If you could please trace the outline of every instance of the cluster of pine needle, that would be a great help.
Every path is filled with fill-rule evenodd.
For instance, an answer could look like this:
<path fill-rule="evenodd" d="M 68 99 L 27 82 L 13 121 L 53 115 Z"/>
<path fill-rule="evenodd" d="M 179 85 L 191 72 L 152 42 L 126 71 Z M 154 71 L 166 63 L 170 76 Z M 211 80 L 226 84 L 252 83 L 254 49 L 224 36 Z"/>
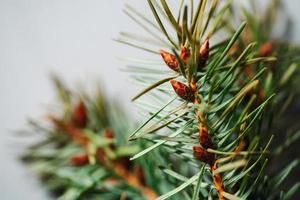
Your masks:
<path fill-rule="evenodd" d="M 34 131 L 44 133 L 42 141 L 30 147 L 23 157 L 54 194 L 61 199 L 181 199 L 276 200 L 290 200 L 300 186 L 299 182 L 289 185 L 283 184 L 287 177 L 298 164 L 298 159 L 290 159 L 286 165 L 282 162 L 284 154 L 300 136 L 300 127 L 295 123 L 287 127 L 282 123 L 287 117 L 286 110 L 294 104 L 299 88 L 299 58 L 300 48 L 287 41 L 285 35 L 288 31 L 283 31 L 281 35 L 274 36 L 275 26 L 280 18 L 281 0 L 272 0 L 269 6 L 263 10 L 257 7 L 253 1 L 249 0 L 249 9 L 231 0 L 188 0 L 175 1 L 178 5 L 171 8 L 166 0 L 147 0 L 153 19 L 129 5 L 125 5 L 125 13 L 145 31 L 147 36 L 122 31 L 117 41 L 146 52 L 150 55 L 137 58 L 122 58 L 130 63 L 126 69 L 135 84 L 145 88 L 132 99 L 140 109 L 141 118 L 146 118 L 145 122 L 133 131 L 134 124 L 122 113 L 117 104 L 106 99 L 100 89 L 95 96 L 73 92 L 58 79 L 54 78 L 60 101 L 60 113 L 48 114 L 48 126 L 44 126 L 40 122 L 30 121 Z"/>
<path fill-rule="evenodd" d="M 142 142 L 137 144 L 129 144 L 127 139 L 133 125 L 124 114 L 116 102 L 111 101 L 105 97 L 101 89 L 97 89 L 94 95 L 89 95 L 83 92 L 78 93 L 67 88 L 57 76 L 53 78 L 55 84 L 57 93 L 60 101 L 56 109 L 57 112 L 47 114 L 46 124 L 35 120 L 30 120 L 30 131 L 40 135 L 40 142 L 34 144 L 27 149 L 22 158 L 29 166 L 32 171 L 40 176 L 42 181 L 56 198 L 64 200 L 85 199 L 155 199 L 160 193 L 168 191 L 171 187 L 164 178 L 162 172 L 152 170 L 166 163 L 163 158 L 163 152 L 155 152 L 150 156 L 135 162 L 130 162 L 129 158 L 146 146 L 146 142 Z"/>

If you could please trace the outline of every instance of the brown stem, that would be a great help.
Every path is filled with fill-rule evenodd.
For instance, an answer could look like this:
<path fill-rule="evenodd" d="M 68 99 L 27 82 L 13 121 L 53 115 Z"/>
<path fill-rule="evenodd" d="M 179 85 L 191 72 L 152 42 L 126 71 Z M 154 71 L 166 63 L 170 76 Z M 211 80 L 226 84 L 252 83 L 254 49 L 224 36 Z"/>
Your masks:
<path fill-rule="evenodd" d="M 213 176 L 213 180 L 215 188 L 216 189 L 218 194 L 219 200 L 222 200 L 223 198 L 224 187 L 220 173 L 218 173 L 216 172 L 217 166 L 217 162 L 213 162 L 215 163 L 209 167 L 211 167 L 211 171 Z"/>
<path fill-rule="evenodd" d="M 205 125 L 206 117 L 200 110 L 196 110 L 196 115 L 198 119 L 199 123 L 199 141 L 202 147 L 207 148 L 213 148 L 213 145 L 207 129 Z M 217 166 L 217 162 L 214 157 L 213 160 L 209 163 L 213 177 L 214 186 L 218 194 L 219 200 L 222 200 L 223 198 L 224 187 L 221 174 L 220 174 L 216 172 Z M 189 84 L 194 92 L 195 100 L 194 99 L 194 104 L 198 105 L 201 103 L 198 98 L 198 94 L 197 85 L 195 81 L 193 81 Z M 208 154 L 212 154 L 210 153 L 209 153 L 205 150 Z"/>

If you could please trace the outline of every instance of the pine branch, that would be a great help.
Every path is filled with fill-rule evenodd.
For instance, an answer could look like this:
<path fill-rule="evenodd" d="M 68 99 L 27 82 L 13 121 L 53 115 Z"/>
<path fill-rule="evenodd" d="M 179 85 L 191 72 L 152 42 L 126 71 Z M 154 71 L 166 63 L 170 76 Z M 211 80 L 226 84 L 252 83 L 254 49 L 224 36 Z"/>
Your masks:
<path fill-rule="evenodd" d="M 81 93 L 77 94 L 69 89 L 55 76 L 53 79 L 57 90 L 62 108 L 67 107 L 62 113 L 48 114 L 48 120 L 50 126 L 43 126 L 38 122 L 31 123 L 34 132 L 38 130 L 44 134 L 43 139 L 39 142 L 32 145 L 24 154 L 22 158 L 30 167 L 34 173 L 38 174 L 45 185 L 60 199 L 117 199 L 123 198 L 130 199 L 153 199 L 170 188 L 168 183 L 164 180 L 162 172 L 153 172 L 151 168 L 165 163 L 162 157 L 162 151 L 155 151 L 152 155 L 131 163 L 129 161 L 129 157 L 133 155 L 149 144 L 145 142 L 135 144 L 131 144 L 127 142 L 128 133 L 132 130 L 132 125 L 125 116 L 115 102 L 108 101 L 101 90 L 98 90 L 96 97 Z"/>
<path fill-rule="evenodd" d="M 267 158 L 274 159 L 274 150 L 270 145 L 276 125 L 274 119 L 279 120 L 282 114 L 291 101 L 290 92 L 295 93 L 295 87 L 299 79 L 298 65 L 294 58 L 296 50 L 280 51 L 283 48 L 292 46 L 272 40 L 270 32 L 259 28 L 268 22 L 258 20 L 260 18 L 252 16 L 251 12 L 243 9 L 246 20 L 234 31 L 230 28 L 227 35 L 223 36 L 222 42 L 216 42 L 212 38 L 220 31 L 226 31 L 228 27 L 235 27 L 230 23 L 236 20 L 232 13 L 232 1 L 226 1 L 225 5 L 213 0 L 209 6 L 207 1 L 199 1 L 194 11 L 194 1 L 190 4 L 180 4 L 180 11 L 177 18 L 164 0 L 160 2 L 166 17 L 164 22 L 158 15 L 157 6 L 153 5 L 152 0 L 147 1 L 161 30 L 174 47 L 167 50 L 159 50 L 162 59 L 161 67 L 153 71 L 151 63 L 148 67 L 140 66 L 143 71 L 135 76 L 136 81 L 149 86 L 132 99 L 139 104 L 146 104 L 148 98 L 160 100 L 142 107 L 150 116 L 139 128 L 130 135 L 129 140 L 143 140 L 152 141 L 153 145 L 145 149 L 131 158 L 133 160 L 143 157 L 155 149 L 164 149 L 169 152 L 169 165 L 174 165 L 175 170 L 166 172 L 171 176 L 184 182 L 158 199 L 166 199 L 185 190 L 190 197 L 194 199 L 216 198 L 223 199 L 272 199 L 277 198 L 279 194 L 275 187 L 269 186 L 267 195 L 261 186 L 253 185 L 248 176 L 255 178 L 255 182 L 259 181 L 272 182 L 272 177 L 262 181 Z M 196 173 L 190 179 L 186 173 L 187 169 L 197 170 L 206 165 L 210 166 L 201 177 Z M 266 17 L 261 17 L 273 22 L 278 4 L 269 10 Z M 177 75 L 172 78 L 162 76 L 166 66 Z M 164 23 L 170 23 L 177 36 L 177 41 L 165 27 Z M 194 185 L 198 183 L 194 192 L 189 189 L 189 185 Z M 175 163 L 180 163 L 185 170 L 178 169 Z M 270 31 L 275 22 L 266 25 Z M 180 107 L 181 103 L 185 103 L 185 107 Z M 174 92 L 177 97 L 173 100 Z M 138 63 L 134 65 L 138 69 Z M 170 85 L 166 84 L 170 79 Z M 257 173 L 257 169 L 262 169 Z"/>

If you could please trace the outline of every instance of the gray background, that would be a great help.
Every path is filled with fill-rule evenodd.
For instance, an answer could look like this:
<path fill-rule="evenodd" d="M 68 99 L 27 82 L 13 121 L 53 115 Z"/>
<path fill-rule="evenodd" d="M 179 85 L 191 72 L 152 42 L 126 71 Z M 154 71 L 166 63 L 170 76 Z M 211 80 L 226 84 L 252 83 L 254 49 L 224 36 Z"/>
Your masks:
<path fill-rule="evenodd" d="M 22 151 L 22 142 L 11 132 L 20 128 L 25 128 L 26 117 L 43 117 L 43 112 L 48 104 L 53 101 L 54 97 L 53 89 L 48 78 L 51 71 L 58 72 L 72 87 L 77 87 L 81 83 L 91 85 L 101 79 L 108 93 L 121 101 L 127 111 L 132 111 L 132 106 L 129 101 L 137 89 L 126 80 L 127 74 L 120 72 L 119 68 L 123 67 L 123 63 L 117 61 L 116 56 L 124 54 L 133 56 L 135 51 L 125 46 L 115 43 L 111 39 L 115 37 L 120 30 L 131 30 L 131 32 L 138 32 L 137 26 L 124 15 L 121 11 L 125 2 L 135 5 L 143 11 L 147 9 L 146 0 L 114 0 L 110 1 L 96 0 L 0 0 L 0 115 L 0 200 L 19 200 L 28 199 L 32 200 L 47 199 L 45 191 L 40 188 L 36 180 L 17 159 L 17 155 Z M 285 0 L 286 10 L 294 21 L 299 17 L 300 0 Z M 291 39 L 296 42 L 300 42 L 300 21 L 295 21 L 294 35 Z"/>

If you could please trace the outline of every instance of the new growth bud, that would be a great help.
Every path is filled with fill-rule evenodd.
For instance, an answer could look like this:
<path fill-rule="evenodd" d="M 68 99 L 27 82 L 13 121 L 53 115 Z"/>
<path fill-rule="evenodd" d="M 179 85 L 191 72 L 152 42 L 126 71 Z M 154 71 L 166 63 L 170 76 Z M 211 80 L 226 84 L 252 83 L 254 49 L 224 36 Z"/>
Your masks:
<path fill-rule="evenodd" d="M 88 118 L 87 120 L 87 113 L 86 108 L 83 102 L 84 101 L 81 101 L 75 106 L 72 117 L 72 121 L 73 125 L 79 128 L 84 128 L 86 126 Z"/>
<path fill-rule="evenodd" d="M 70 163 L 74 166 L 83 166 L 89 163 L 89 160 L 87 154 L 77 154 L 79 155 L 75 155 L 71 158 Z"/>
<path fill-rule="evenodd" d="M 259 52 L 259 56 L 264 57 L 269 56 L 271 53 L 273 49 L 273 43 L 270 41 L 269 41 L 265 43 L 260 47 Z"/>
<path fill-rule="evenodd" d="M 206 63 L 209 57 L 209 41 L 207 38 L 201 46 L 199 52 L 199 57 L 198 70 L 202 68 Z"/>
<path fill-rule="evenodd" d="M 191 88 L 190 88 L 186 85 L 182 83 L 175 80 L 171 80 L 170 82 L 176 94 L 181 98 L 187 101 L 192 102 L 195 100 L 195 97 L 193 92 Z"/>
<path fill-rule="evenodd" d="M 178 64 L 176 57 L 174 55 L 163 50 L 160 50 L 160 54 L 164 61 L 168 66 L 171 69 L 177 72 L 179 71 Z"/>
<path fill-rule="evenodd" d="M 210 165 L 210 166 L 213 165 L 214 161 L 214 156 L 213 154 L 208 152 L 204 149 L 200 147 L 197 146 L 193 146 L 193 153 L 195 158 L 201 161 Z"/>
<path fill-rule="evenodd" d="M 185 64 L 187 64 L 187 59 L 189 58 L 190 54 L 190 52 L 188 48 L 187 47 L 183 47 L 181 48 L 180 57 L 184 63 Z"/>

